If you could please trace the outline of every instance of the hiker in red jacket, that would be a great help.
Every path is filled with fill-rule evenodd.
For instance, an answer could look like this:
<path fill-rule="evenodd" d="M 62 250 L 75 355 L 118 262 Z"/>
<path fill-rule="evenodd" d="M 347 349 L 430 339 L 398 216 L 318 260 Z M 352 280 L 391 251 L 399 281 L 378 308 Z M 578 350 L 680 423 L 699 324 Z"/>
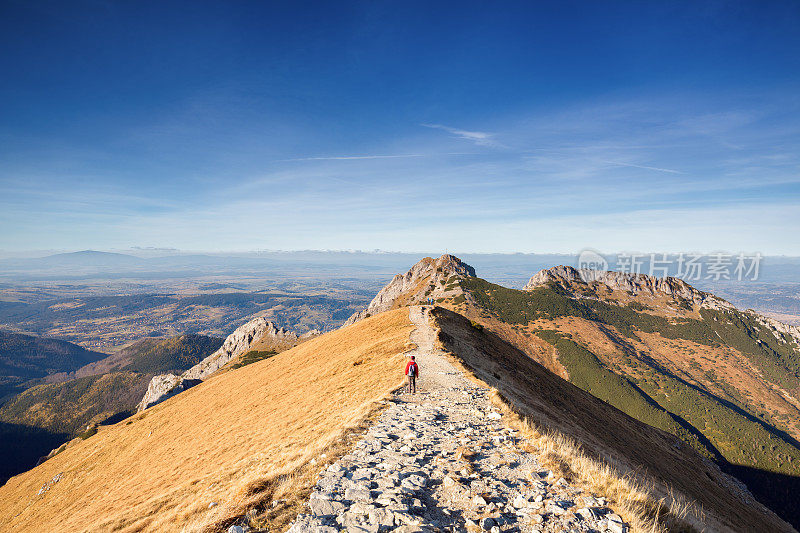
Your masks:
<path fill-rule="evenodd" d="M 408 379 L 408 393 L 416 393 L 416 384 L 415 386 L 416 378 L 419 373 L 419 368 L 415 360 L 415 356 L 411 355 L 411 360 L 406 364 L 405 374 Z"/>

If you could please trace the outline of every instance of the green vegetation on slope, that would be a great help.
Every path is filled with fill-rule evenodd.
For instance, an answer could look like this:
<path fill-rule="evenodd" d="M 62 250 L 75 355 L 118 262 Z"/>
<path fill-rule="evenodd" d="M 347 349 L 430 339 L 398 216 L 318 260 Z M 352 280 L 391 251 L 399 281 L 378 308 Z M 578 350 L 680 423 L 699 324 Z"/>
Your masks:
<path fill-rule="evenodd" d="M 610 404 L 636 419 L 675 435 L 704 455 L 711 458 L 718 458 L 716 453 L 703 443 L 699 433 L 681 423 L 680 419 L 660 406 L 627 379 L 605 368 L 596 355 L 563 334 L 554 330 L 539 330 L 536 335 L 555 347 L 559 355 L 559 360 L 569 372 L 569 381 L 598 398 Z"/>
<path fill-rule="evenodd" d="M 467 278 L 462 281 L 463 288 L 470 292 L 479 305 L 495 313 L 500 320 L 512 324 L 526 324 L 539 318 L 550 319 L 567 316 L 572 316 L 600 322 L 613 326 L 622 333 L 636 339 L 636 331 L 661 334 L 664 338 L 677 339 L 684 339 L 707 345 L 718 345 L 718 338 L 713 330 L 703 321 L 692 319 L 684 319 L 671 321 L 666 318 L 637 311 L 634 306 L 622 306 L 592 299 L 573 299 L 567 291 L 557 285 L 536 288 L 530 291 L 511 289 L 496 285 L 479 278 Z"/>
<path fill-rule="evenodd" d="M 496 314 L 499 319 L 511 324 L 525 324 L 540 318 L 549 319 L 566 316 L 573 316 L 604 323 L 614 327 L 627 337 L 637 339 L 636 332 L 657 333 L 667 339 L 682 339 L 709 346 L 729 346 L 746 355 L 768 380 L 790 391 L 800 391 L 800 347 L 785 334 L 775 333 L 760 323 L 751 314 L 734 310 L 718 310 L 704 309 L 700 311 L 702 319 L 670 319 L 645 312 L 646 306 L 633 302 L 625 307 L 593 299 L 573 299 L 562 287 L 555 285 L 540 287 L 530 291 L 515 290 L 496 285 L 479 278 L 467 278 L 462 281 L 462 286 L 471 293 L 479 305 Z"/>
<path fill-rule="evenodd" d="M 132 351 L 130 358 L 130 363 L 119 370 L 137 372 L 144 374 L 179 373 L 190 368 L 215 351 L 222 345 L 223 339 L 192 334 L 188 334 L 169 338 L 158 341 L 154 344 L 149 343 L 141 345 L 141 349 Z"/>
<path fill-rule="evenodd" d="M 67 341 L 13 333 L 0 330 L 0 403 L 5 396 L 21 391 L 25 386 L 23 382 L 59 372 L 69 372 L 89 363 L 105 358 L 107 354 L 91 351 Z"/>
<path fill-rule="evenodd" d="M 272 357 L 278 353 L 274 351 L 265 351 L 251 350 L 238 358 L 230 368 L 235 369 Z"/>
<path fill-rule="evenodd" d="M 506 288 L 486 281 L 480 278 L 472 277 L 461 280 L 462 288 L 470 293 L 480 306 L 495 313 L 502 320 L 510 324 L 525 324 L 540 318 L 555 318 L 561 316 L 577 316 L 590 319 L 589 311 L 577 301 L 569 298 L 565 290 L 557 286 L 536 292 L 536 298 L 532 297 L 532 293 L 524 291 Z"/>
<path fill-rule="evenodd" d="M 539 331 L 539 336 L 555 346 L 572 382 L 637 419 L 675 434 L 697 449 L 716 449 L 729 463 L 795 476 L 800 475 L 800 451 L 791 438 L 769 424 L 758 419 L 755 412 L 735 403 L 727 402 L 678 378 L 651 360 L 625 357 L 642 374 L 642 378 L 624 377 L 605 367 L 596 356 L 584 347 L 554 331 Z M 592 299 L 576 299 L 559 286 L 540 287 L 530 291 L 515 290 L 495 285 L 478 278 L 468 278 L 461 283 L 479 305 L 502 321 L 512 324 L 526 324 L 533 320 L 573 316 L 609 325 L 629 339 L 637 339 L 637 332 L 657 333 L 668 339 L 683 339 L 710 346 L 730 346 L 747 355 L 763 372 L 766 378 L 791 390 L 797 387 L 800 374 L 800 352 L 787 338 L 781 342 L 767 329 L 744 312 L 702 310 L 702 319 L 672 319 L 637 311 L 638 306 L 623 306 Z"/>
<path fill-rule="evenodd" d="M 793 475 L 800 473 L 800 450 L 783 438 L 778 431 L 733 405 L 727 405 L 718 398 L 679 379 L 669 373 L 652 371 L 649 375 L 637 382 L 638 386 L 665 409 L 680 416 L 709 439 L 729 463 L 740 465 L 745 465 L 768 471 Z"/>
<path fill-rule="evenodd" d="M 701 314 L 707 324 L 710 324 L 725 344 L 734 348 L 747 356 L 756 367 L 760 369 L 767 379 L 790 391 L 797 391 L 800 387 L 800 347 L 788 336 L 780 334 L 780 341 L 773 332 L 758 322 L 749 314 L 737 311 L 714 310 L 702 309 Z"/>
<path fill-rule="evenodd" d="M 131 372 L 116 372 L 108 374 L 81 378 L 61 383 L 37 385 L 14 397 L 0 409 L 0 421 L 10 423 L 39 427 L 52 432 L 71 434 L 83 429 L 91 422 L 102 422 L 113 417 L 120 417 L 122 413 L 130 412 L 146 391 L 150 376 Z"/>

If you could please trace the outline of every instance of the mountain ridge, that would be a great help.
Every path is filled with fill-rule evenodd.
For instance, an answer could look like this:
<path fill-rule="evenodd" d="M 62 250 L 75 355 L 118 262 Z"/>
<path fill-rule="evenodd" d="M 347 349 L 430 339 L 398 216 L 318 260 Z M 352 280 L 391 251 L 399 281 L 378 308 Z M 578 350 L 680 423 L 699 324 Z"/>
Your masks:
<path fill-rule="evenodd" d="M 732 304 L 714 295 L 697 289 L 682 279 L 670 276 L 662 277 L 656 277 L 639 273 L 594 270 L 588 269 L 576 269 L 570 266 L 559 265 L 548 269 L 541 270 L 530 278 L 522 290 L 529 290 L 550 284 L 555 283 L 566 289 L 575 291 L 577 285 L 585 285 L 602 284 L 611 289 L 629 293 L 633 296 L 644 294 L 651 296 L 663 295 L 690 301 L 694 304 L 713 309 L 728 309 L 735 308 Z"/>

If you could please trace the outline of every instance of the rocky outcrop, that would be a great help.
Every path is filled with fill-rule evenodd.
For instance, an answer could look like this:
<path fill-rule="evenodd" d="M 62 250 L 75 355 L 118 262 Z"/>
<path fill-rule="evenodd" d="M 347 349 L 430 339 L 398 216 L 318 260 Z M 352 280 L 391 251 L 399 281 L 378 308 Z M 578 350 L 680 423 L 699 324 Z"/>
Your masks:
<path fill-rule="evenodd" d="M 348 325 L 370 316 L 392 309 L 406 305 L 425 303 L 427 298 L 435 299 L 445 297 L 453 297 L 463 293 L 459 285 L 452 281 L 468 277 L 476 276 L 474 268 L 468 265 L 455 256 L 446 254 L 436 259 L 428 257 L 421 260 L 413 266 L 404 274 L 397 274 L 375 297 L 370 303 L 367 308 L 351 316 L 344 325 Z"/>
<path fill-rule="evenodd" d="M 752 311 L 748 311 L 756 320 L 769 329 L 778 340 L 782 342 L 793 342 L 799 346 L 800 346 L 800 327 L 786 324 L 772 318 L 761 315 Z"/>
<path fill-rule="evenodd" d="M 205 379 L 224 366 L 235 357 L 248 351 L 255 343 L 270 340 L 277 344 L 292 345 L 297 344 L 299 337 L 293 332 L 277 327 L 271 322 L 261 316 L 248 322 L 237 329 L 227 337 L 222 346 L 218 350 L 184 373 L 182 377 L 189 379 Z"/>
<path fill-rule="evenodd" d="M 201 382 L 223 367 L 234 358 L 249 351 L 257 343 L 262 343 L 274 348 L 286 349 L 318 333 L 315 329 L 302 336 L 296 334 L 283 328 L 278 328 L 271 322 L 262 317 L 258 317 L 237 328 L 232 334 L 227 337 L 220 348 L 181 375 L 166 374 L 153 377 L 144 396 L 136 408 L 138 412 L 167 399 Z"/>
<path fill-rule="evenodd" d="M 703 308 L 716 309 L 735 309 L 730 303 L 709 293 L 698 290 L 679 278 L 671 277 L 656 277 L 640 274 L 582 269 L 576 269 L 572 267 L 560 265 L 552 268 L 542 270 L 530 278 L 522 290 L 532 290 L 538 287 L 554 284 L 558 285 L 578 296 L 585 289 L 602 284 L 613 290 L 625 292 L 633 296 L 646 295 L 655 297 L 666 296 L 679 300 L 686 300 Z"/>
<path fill-rule="evenodd" d="M 156 375 L 151 379 L 146 392 L 142 400 L 137 406 L 137 413 L 147 408 L 161 402 L 202 382 L 200 379 L 190 379 L 180 376 L 172 374 Z"/>

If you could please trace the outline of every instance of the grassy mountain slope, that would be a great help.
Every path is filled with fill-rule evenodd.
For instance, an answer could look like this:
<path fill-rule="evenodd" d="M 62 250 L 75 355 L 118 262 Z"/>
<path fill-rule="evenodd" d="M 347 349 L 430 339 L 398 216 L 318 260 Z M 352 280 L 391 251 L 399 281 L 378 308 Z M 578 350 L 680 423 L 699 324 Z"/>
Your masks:
<path fill-rule="evenodd" d="M 788 340 L 780 340 L 750 315 L 734 310 L 695 309 L 687 300 L 665 304 L 641 298 L 623 301 L 599 287 L 582 287 L 579 297 L 555 284 L 524 291 L 505 288 L 477 278 L 464 278 L 461 283 L 468 297 L 452 305 L 552 369 L 556 366 L 572 383 L 637 419 L 675 435 L 707 457 L 715 459 L 746 481 L 757 496 L 787 519 L 800 524 L 800 515 L 790 494 L 800 480 L 800 447 L 795 437 L 798 418 L 796 359 L 800 353 Z"/>
<path fill-rule="evenodd" d="M 440 339 L 444 347 L 462 361 L 478 378 L 497 389 L 519 412 L 539 426 L 575 438 L 591 456 L 599 458 L 636 478 L 641 475 L 652 476 L 657 483 L 653 490 L 667 498 L 671 487 L 701 504 L 706 516 L 702 520 L 711 530 L 750 531 L 786 531 L 791 529 L 762 506 L 754 502 L 711 462 L 670 434 L 638 421 L 550 372 L 520 350 L 493 333 L 460 315 L 438 307 L 435 312 Z"/>
<path fill-rule="evenodd" d="M 112 426 L 103 427 L 87 440 L 76 439 L 62 452 L 36 468 L 10 479 L 0 490 L 0 519 L 7 528 L 69 531 L 102 530 L 138 531 L 144 529 L 196 529 L 206 524 L 225 523 L 226 518 L 255 503 L 286 491 L 284 498 L 303 497 L 291 483 L 308 483 L 308 478 L 280 476 L 298 472 L 324 449 L 337 443 L 346 427 L 357 423 L 400 381 L 397 370 L 411 330 L 407 309 L 382 314 L 306 342 L 273 357 L 216 376 L 136 416 Z M 60 480 L 39 496 L 41 486 L 60 474 Z"/>
<path fill-rule="evenodd" d="M 101 423 L 122 413 L 131 414 L 134 407 L 146 390 L 149 380 L 149 376 L 131 372 L 114 372 L 106 374 L 81 378 L 61 383 L 38 385 L 12 398 L 0 411 L 0 421 L 20 423 L 60 433 L 75 434 L 91 423 Z"/>
<path fill-rule="evenodd" d="M 107 354 L 91 351 L 66 341 L 7 332 L 0 329 L 0 403 L 10 395 L 24 389 L 26 381 L 43 377 L 53 373 L 73 371 L 89 363 L 105 358 Z"/>

